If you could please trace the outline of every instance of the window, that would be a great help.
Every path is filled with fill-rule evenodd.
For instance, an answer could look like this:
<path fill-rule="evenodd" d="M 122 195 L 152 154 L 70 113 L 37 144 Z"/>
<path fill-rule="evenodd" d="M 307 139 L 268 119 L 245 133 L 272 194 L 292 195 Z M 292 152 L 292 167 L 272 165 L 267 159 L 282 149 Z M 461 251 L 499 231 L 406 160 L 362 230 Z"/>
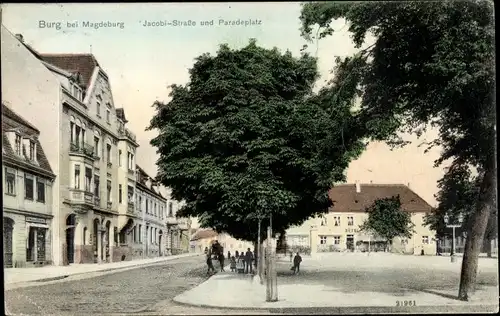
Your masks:
<path fill-rule="evenodd" d="M 22 142 L 21 136 L 16 134 L 15 139 L 15 150 L 17 155 L 21 155 L 21 140 Z"/>
<path fill-rule="evenodd" d="M 106 114 L 106 119 L 107 123 L 110 123 L 110 111 L 111 110 L 107 109 Z"/>
<path fill-rule="evenodd" d="M 323 245 L 327 243 L 327 237 L 325 236 L 320 236 L 320 244 Z"/>
<path fill-rule="evenodd" d="M 107 144 L 107 162 L 110 163 L 111 163 L 111 145 L 109 144 Z"/>
<path fill-rule="evenodd" d="M 336 216 L 334 218 L 334 226 L 340 226 L 340 217 Z"/>
<path fill-rule="evenodd" d="M 92 178 L 92 168 L 86 168 L 85 173 L 85 191 L 88 192 L 92 192 L 91 188 Z"/>
<path fill-rule="evenodd" d="M 340 238 L 342 237 L 338 236 L 334 236 L 334 245 L 339 245 L 340 243 Z"/>
<path fill-rule="evenodd" d="M 96 110 L 97 116 L 101 117 L 100 116 L 100 102 L 97 102 L 96 105 Z"/>
<path fill-rule="evenodd" d="M 154 208 L 154 215 L 157 216 L 157 206 L 155 201 L 154 206 L 153 210 Z"/>
<path fill-rule="evenodd" d="M 122 150 L 119 150 L 119 157 L 118 158 L 119 166 L 122 166 Z"/>
<path fill-rule="evenodd" d="M 35 160 L 35 142 L 31 141 L 30 140 L 30 145 L 29 156 L 31 161 Z"/>
<path fill-rule="evenodd" d="M 95 174 L 94 177 L 94 195 L 97 197 L 101 196 L 100 195 L 100 179 L 99 175 Z"/>
<path fill-rule="evenodd" d="M 169 202 L 168 207 L 168 215 L 169 217 L 173 217 L 173 203 L 171 202 Z"/>
<path fill-rule="evenodd" d="M 422 244 L 429 244 L 429 236 L 422 236 Z"/>
<path fill-rule="evenodd" d="M 134 170 L 134 156 L 135 155 L 131 154 L 130 165 L 129 169 L 132 170 Z"/>
<path fill-rule="evenodd" d="M 349 226 L 353 226 L 354 224 L 354 220 L 353 216 L 349 216 L 347 217 L 348 225 Z"/>
<path fill-rule="evenodd" d="M 150 214 L 148 212 L 148 201 L 147 199 L 145 204 L 146 208 L 146 214 Z"/>
<path fill-rule="evenodd" d="M 134 190 L 132 186 L 128 186 L 128 192 L 127 190 L 129 202 L 133 202 Z"/>
<path fill-rule="evenodd" d="M 138 232 L 138 240 L 140 244 L 142 241 L 142 225 L 139 225 Z"/>
<path fill-rule="evenodd" d="M 96 157 L 99 157 L 99 141 L 100 141 L 99 137 L 95 136 L 94 137 L 94 152 Z"/>
<path fill-rule="evenodd" d="M 5 169 L 5 179 L 6 183 L 5 186 L 7 189 L 6 188 L 6 193 L 10 195 L 15 195 L 15 174 L 7 169 L 6 167 Z"/>
<path fill-rule="evenodd" d="M 74 143 L 74 136 L 75 124 L 74 122 L 70 122 L 70 142 L 73 143 Z"/>
<path fill-rule="evenodd" d="M 322 216 L 321 219 L 321 226 L 327 226 L 327 220 L 325 216 Z"/>
<path fill-rule="evenodd" d="M 112 185 L 110 180 L 107 180 L 107 201 L 110 202 L 112 201 L 112 194 L 111 196 Z"/>
<path fill-rule="evenodd" d="M 119 184 L 119 203 L 122 203 L 122 186 L 123 185 Z"/>
<path fill-rule="evenodd" d="M 34 199 L 34 183 L 33 176 L 31 175 L 25 174 L 25 199 L 32 200 Z"/>
<path fill-rule="evenodd" d="M 76 135 L 75 142 L 78 146 L 80 143 L 80 130 L 81 130 L 80 126 L 76 125 L 75 131 Z"/>
<path fill-rule="evenodd" d="M 74 186 L 75 189 L 80 189 L 80 165 L 76 164 L 78 165 L 75 165 L 74 181 L 75 181 Z"/>
<path fill-rule="evenodd" d="M 37 178 L 37 202 L 45 203 L 45 184 L 43 181 L 43 180 Z"/>
<path fill-rule="evenodd" d="M 87 238 L 87 227 L 84 227 L 83 230 L 83 237 L 82 235 L 83 239 L 83 245 L 86 245 L 87 243 L 86 236 Z"/>

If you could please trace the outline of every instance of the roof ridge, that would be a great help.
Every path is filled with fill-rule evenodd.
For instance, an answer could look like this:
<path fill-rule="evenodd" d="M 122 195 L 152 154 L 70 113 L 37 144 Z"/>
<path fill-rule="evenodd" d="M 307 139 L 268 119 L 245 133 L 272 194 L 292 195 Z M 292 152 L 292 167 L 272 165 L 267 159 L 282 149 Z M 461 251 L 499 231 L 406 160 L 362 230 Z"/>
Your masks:
<path fill-rule="evenodd" d="M 24 125 L 32 129 L 38 134 L 40 134 L 40 132 L 38 128 L 37 128 L 31 123 L 26 119 L 17 113 L 3 102 L 2 100 L 2 115 L 4 115 L 15 121 L 19 124 Z M 7 112 L 4 112 L 6 108 Z"/>

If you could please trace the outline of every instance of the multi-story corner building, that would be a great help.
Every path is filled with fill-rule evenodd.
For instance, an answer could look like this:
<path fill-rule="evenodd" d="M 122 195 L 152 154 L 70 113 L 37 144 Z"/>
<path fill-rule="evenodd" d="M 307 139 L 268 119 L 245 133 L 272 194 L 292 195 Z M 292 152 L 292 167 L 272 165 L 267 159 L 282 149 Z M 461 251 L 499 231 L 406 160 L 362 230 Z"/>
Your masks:
<path fill-rule="evenodd" d="M 55 177 L 38 138 L 40 134 L 39 130 L 2 103 L 2 147 L 3 191 L 3 222 L 4 242 L 3 246 L 4 267 L 8 268 L 13 267 L 36 266 L 50 264 L 52 260 L 51 249 L 52 209 L 52 188 Z"/>
<path fill-rule="evenodd" d="M 385 240 L 373 235 L 360 231 L 360 227 L 369 216 L 365 211 L 375 200 L 399 195 L 402 205 L 402 210 L 410 212 L 415 231 L 412 237 L 408 239 L 395 238 L 392 245 L 392 251 L 401 253 L 424 254 L 436 254 L 435 233 L 429 227 L 424 225 L 424 216 L 432 210 L 431 206 L 406 185 L 390 184 L 344 184 L 338 185 L 330 190 L 329 195 L 334 204 L 328 213 L 321 217 L 309 219 L 299 227 L 293 227 L 286 231 L 287 247 L 307 252 L 352 251 L 382 250 L 385 245 Z"/>
<path fill-rule="evenodd" d="M 24 43 L 21 36 L 16 38 L 2 26 L 2 65 L 2 91 L 7 102 L 23 116 L 50 136 L 40 137 L 40 141 L 47 150 L 47 158 L 57 177 L 54 182 L 53 205 L 54 214 L 52 236 L 54 264 L 82 263 L 127 260 L 128 249 L 125 239 L 132 232 L 128 217 L 128 183 L 134 183 L 134 176 L 129 176 L 128 168 L 118 169 L 120 149 L 124 156 L 127 148 L 133 154 L 138 146 L 133 135 L 124 128 L 125 119 L 115 107 L 108 77 L 93 55 L 83 54 L 64 55 L 40 54 Z M 119 204 L 120 184 L 122 185 L 122 201 L 125 207 Z"/>

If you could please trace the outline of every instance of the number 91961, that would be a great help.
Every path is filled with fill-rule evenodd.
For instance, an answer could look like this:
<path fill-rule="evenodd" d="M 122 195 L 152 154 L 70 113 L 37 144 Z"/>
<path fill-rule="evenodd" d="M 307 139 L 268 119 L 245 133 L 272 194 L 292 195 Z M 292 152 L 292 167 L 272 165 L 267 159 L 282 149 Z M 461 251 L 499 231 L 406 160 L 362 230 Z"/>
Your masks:
<path fill-rule="evenodd" d="M 414 300 L 404 300 L 400 301 L 396 301 L 396 305 L 397 307 L 401 307 L 416 306 L 416 301 Z"/>

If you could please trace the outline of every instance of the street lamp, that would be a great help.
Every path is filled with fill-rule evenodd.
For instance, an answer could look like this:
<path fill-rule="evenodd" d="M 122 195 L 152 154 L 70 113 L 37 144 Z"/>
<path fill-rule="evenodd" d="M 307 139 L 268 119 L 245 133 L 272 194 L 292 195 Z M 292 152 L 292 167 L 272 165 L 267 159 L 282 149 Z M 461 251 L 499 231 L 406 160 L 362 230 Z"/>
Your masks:
<path fill-rule="evenodd" d="M 451 262 L 455 262 L 456 261 L 455 254 L 455 228 L 461 227 L 462 225 L 463 220 L 463 216 L 461 213 L 458 217 L 458 223 L 453 224 L 449 222 L 449 216 L 446 214 L 444 217 L 444 221 L 447 228 L 452 228 L 452 246 L 451 253 L 450 258 L 451 256 Z"/>

